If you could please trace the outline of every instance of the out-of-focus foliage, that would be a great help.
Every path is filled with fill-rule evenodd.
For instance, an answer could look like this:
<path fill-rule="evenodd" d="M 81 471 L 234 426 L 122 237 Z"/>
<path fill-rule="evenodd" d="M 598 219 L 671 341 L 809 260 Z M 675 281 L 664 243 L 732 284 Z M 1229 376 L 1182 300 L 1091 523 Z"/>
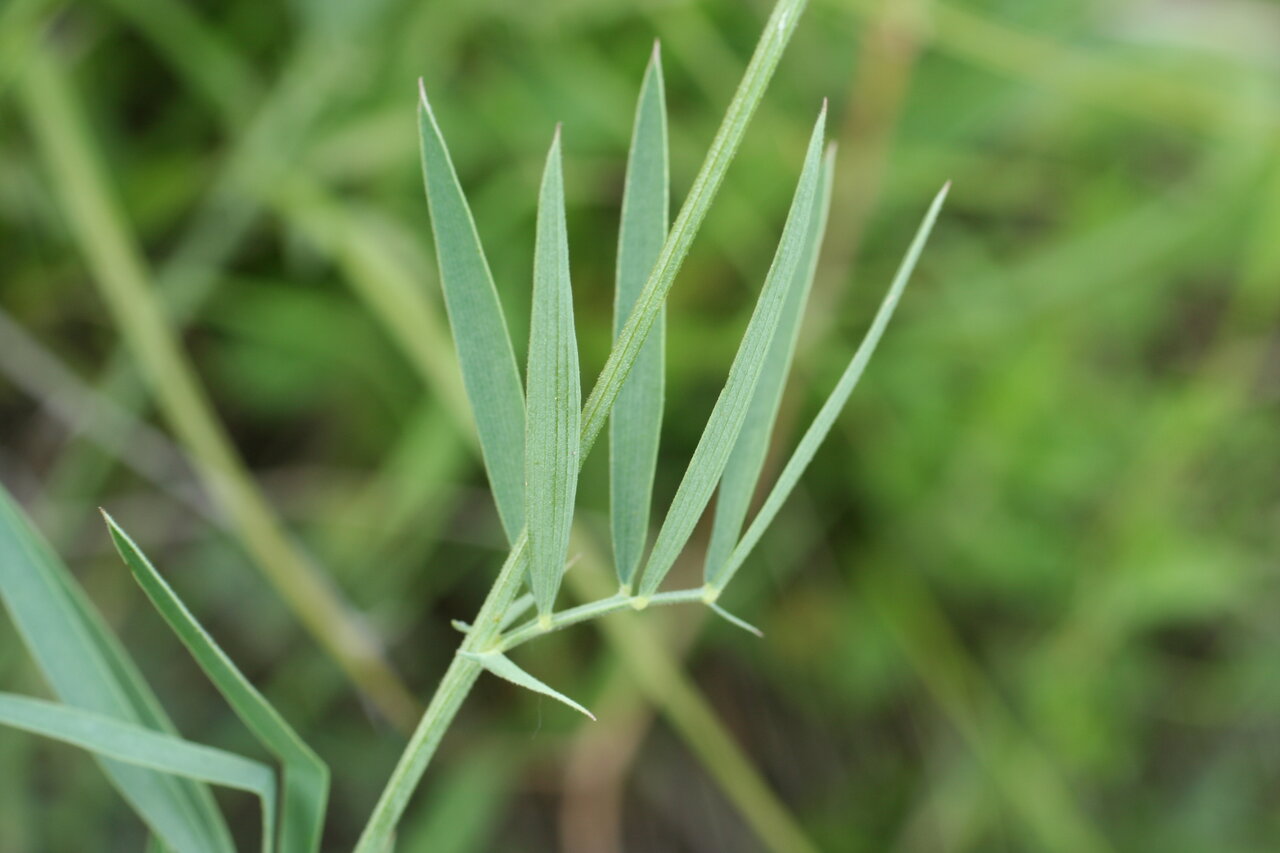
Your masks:
<path fill-rule="evenodd" d="M 825 95 L 839 151 L 827 237 L 762 485 L 766 486 L 848 361 L 932 193 L 948 177 L 956 182 L 921 267 L 847 413 L 723 602 L 766 631 L 765 641 L 710 622 L 693 642 L 700 609 L 652 613 L 736 738 L 818 846 L 829 850 L 1273 850 L 1280 832 L 1274 807 L 1280 697 L 1274 638 L 1280 468 L 1277 356 L 1280 295 L 1280 6 L 1264 0 L 813 0 L 674 291 L 667 318 L 667 403 L 654 499 L 668 503 L 721 385 L 779 234 L 814 110 Z M 560 120 L 583 381 L 593 380 L 610 345 L 617 220 L 636 92 L 655 36 L 661 38 L 670 115 L 673 204 L 683 197 L 768 10 L 760 2 L 232 2 L 7 0 L 0 16 L 0 477 L 31 511 L 140 664 L 181 730 L 247 755 L 256 749 L 122 570 L 92 507 L 104 504 L 139 540 L 231 656 L 335 770 L 327 841 L 349 847 L 402 744 L 361 703 L 216 522 L 144 396 L 51 182 L 24 76 L 34 54 L 55 61 L 88 112 L 90 137 L 213 403 L 273 505 L 374 627 L 417 695 L 428 695 L 456 644 L 448 619 L 469 617 L 497 569 L 505 540 L 467 431 L 455 425 L 460 377 L 429 374 L 447 339 L 417 155 L 416 78 L 424 76 L 487 252 L 518 355 L 526 350 L 537 188 L 547 138 Z M 536 673 L 594 709 L 598 724 L 486 680 L 440 752 L 401 835 L 437 849 L 606 850 L 750 850 L 757 843 L 676 733 L 651 714 L 613 653 L 587 628 L 548 637 Z M 143 832 L 91 761 L 73 751 L 0 730 L 0 763 L 19 784 L 0 785 L 0 850 L 138 850 Z M 0 623 L 0 684 L 37 695 L 44 687 L 6 620 Z M 607 457 L 598 449 L 585 468 L 578 503 L 607 531 Z M 241 845 L 257 837 L 254 803 L 226 800 Z M 707 519 L 673 574 L 696 586 Z M 428 294 L 418 316 L 386 309 L 405 287 Z M 117 407 L 83 415 L 83 388 L 98 387 Z M 437 809 L 461 815 L 451 838 Z"/>

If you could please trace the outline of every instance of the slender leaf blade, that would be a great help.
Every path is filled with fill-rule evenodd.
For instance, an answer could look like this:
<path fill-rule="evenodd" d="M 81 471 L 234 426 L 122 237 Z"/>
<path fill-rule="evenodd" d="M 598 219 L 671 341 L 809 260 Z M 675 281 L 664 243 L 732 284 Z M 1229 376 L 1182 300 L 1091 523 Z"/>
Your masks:
<path fill-rule="evenodd" d="M 482 455 L 500 517 L 509 542 L 514 542 L 524 524 L 524 394 L 507 325 L 467 200 L 460 185 L 439 127 L 420 81 L 419 125 L 422 167 L 443 293 L 463 379 L 479 436 Z"/>
<path fill-rule="evenodd" d="M 137 545 L 109 514 L 103 512 L 113 542 L 125 563 L 154 606 L 238 716 L 261 743 L 283 763 L 282 804 L 280 832 L 281 849 L 285 851 L 318 851 L 329 785 L 329 769 L 242 673 L 202 626 Z"/>
<path fill-rule="evenodd" d="M 788 289 L 782 316 L 772 340 L 743 425 L 727 462 L 718 490 L 713 525 L 704 566 L 705 581 L 712 586 L 738 539 L 766 457 L 816 269 L 830 205 L 835 150 L 832 144 L 825 155 L 804 245 L 804 253 Z"/>
<path fill-rule="evenodd" d="M 642 557 L 648 532 L 652 491 L 663 414 L 665 325 L 665 307 L 660 308 L 652 331 L 640 351 L 613 407 L 610 424 L 610 498 L 612 537 L 616 569 L 621 585 L 629 587 Z M 614 335 L 616 341 L 660 253 L 667 233 L 669 211 L 669 165 L 665 95 L 659 45 L 655 42 L 653 53 L 643 81 L 637 106 L 623 195 L 616 279 Z"/>
<path fill-rule="evenodd" d="M 581 409 L 581 385 L 574 323 L 565 216 L 560 134 L 557 128 L 546 162 L 538 206 L 528 367 L 528 406 L 525 453 L 526 477 L 526 509 L 530 554 L 530 584 L 540 615 L 550 614 L 565 568 L 576 495 Z"/>
<path fill-rule="evenodd" d="M 715 589 L 722 590 L 732 578 L 770 524 L 813 458 L 860 379 L 870 358 L 879 342 L 928 239 L 950 187 L 949 182 L 935 197 L 922 222 L 869 329 L 832 392 L 805 433 L 756 516 L 717 578 Z"/>
<path fill-rule="evenodd" d="M 263 812 L 263 850 L 273 850 L 275 816 L 275 773 L 269 766 L 235 754 L 67 705 L 0 691 L 0 724 L 76 746 L 100 756 L 149 770 L 254 793 L 261 799 Z"/>
<path fill-rule="evenodd" d="M 0 486 L 0 596 L 19 633 L 55 694 L 66 704 L 143 727 L 170 733 L 176 731 L 148 686 L 61 561 L 21 512 L 6 490 Z M 225 852 L 235 850 L 227 827 L 206 786 L 105 758 L 100 762 L 108 777 L 147 825 L 172 849 Z"/>
<path fill-rule="evenodd" d="M 810 139 L 802 171 L 777 251 L 725 383 L 664 520 L 643 573 L 640 595 L 648 596 L 656 592 L 692 532 L 722 474 L 744 420 L 786 300 L 787 291 L 802 257 L 809 221 L 814 212 L 814 204 L 821 168 L 823 134 L 825 129 L 826 109 L 825 102 Z"/>

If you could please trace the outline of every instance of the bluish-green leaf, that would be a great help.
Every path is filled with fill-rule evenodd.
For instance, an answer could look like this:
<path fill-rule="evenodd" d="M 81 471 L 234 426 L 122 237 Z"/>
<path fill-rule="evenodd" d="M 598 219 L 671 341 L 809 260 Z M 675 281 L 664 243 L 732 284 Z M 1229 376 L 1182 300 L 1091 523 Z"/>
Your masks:
<path fill-rule="evenodd" d="M 0 693 L 0 724 L 73 745 L 109 759 L 153 771 L 245 791 L 257 795 L 262 803 L 263 851 L 272 851 L 275 819 L 275 773 L 269 766 L 229 752 L 189 742 L 178 737 L 70 706 L 8 693 Z"/>
<path fill-rule="evenodd" d="M 148 686 L 60 560 L 29 523 L 7 492 L 0 486 L 0 596 L 19 633 L 55 694 L 66 704 L 152 730 L 173 734 L 175 730 Z M 111 781 L 153 832 L 173 850 L 227 853 L 234 850 L 229 831 L 206 786 L 111 759 L 101 759 L 101 765 Z"/>
<path fill-rule="evenodd" d="M 542 181 L 537 218 L 527 384 L 528 404 L 525 447 L 526 481 L 525 513 L 528 525 L 530 556 L 530 584 L 540 615 L 550 614 L 565 568 L 574 509 L 579 461 L 581 390 L 570 278 L 559 128 L 548 155 Z"/>
<path fill-rule="evenodd" d="M 654 594 L 690 536 L 720 478 L 744 420 L 774 334 L 782 314 L 789 286 L 801 261 L 820 176 L 826 109 L 825 103 L 812 133 L 805 161 L 777 251 L 721 393 L 713 409 L 657 537 L 642 578 L 641 596 Z"/>
<path fill-rule="evenodd" d="M 629 587 L 642 557 L 648 532 L 652 491 L 663 412 L 664 380 L 665 308 L 661 310 L 615 402 L 610 421 L 610 489 L 612 536 L 615 564 L 620 583 Z M 659 47 L 656 42 L 639 96 L 624 186 L 618 253 L 614 318 L 614 338 L 620 333 L 662 249 L 668 228 L 669 180 L 665 95 Z"/>
<path fill-rule="evenodd" d="M 740 144 L 752 116 L 794 31 L 807 0 L 777 0 L 746 69 L 699 170 L 664 243 L 658 261 L 650 273 L 584 405 L 582 420 L 582 452 L 585 457 L 604 427 L 618 394 L 650 332 Z"/>
<path fill-rule="evenodd" d="M 595 716 L 582 705 L 555 690 L 522 669 L 503 654 L 495 652 L 482 654 L 465 652 L 458 652 L 461 656 L 477 662 L 491 673 L 512 683 L 554 699 L 594 720 Z"/>
<path fill-rule="evenodd" d="M 724 589 L 770 524 L 814 456 L 861 377 L 897 305 L 901 295 L 916 265 L 950 187 L 949 182 L 936 196 L 925 216 L 868 331 L 834 389 L 805 433 L 756 516 L 717 578 L 715 590 Z"/>
<path fill-rule="evenodd" d="M 503 527 L 512 543 L 524 525 L 524 395 L 507 325 L 468 203 L 462 191 L 440 129 L 422 87 L 419 109 L 421 160 L 443 292 L 463 379 L 476 423 L 482 454 Z"/>
<path fill-rule="evenodd" d="M 283 766 L 280 848 L 284 853 L 313 853 L 318 850 L 328 794 L 329 776 L 328 768 L 239 670 L 201 625 L 130 537 L 104 512 L 113 542 L 127 566 L 152 603 L 238 716 L 261 743 L 280 760 Z"/>
<path fill-rule="evenodd" d="M 718 489 L 712 530 L 704 567 L 706 583 L 713 585 L 737 542 L 766 457 L 812 284 L 829 211 L 835 151 L 832 144 L 824 158 L 819 184 L 804 243 L 804 253 L 788 289 L 782 315 L 770 346 L 742 428 L 728 460 Z"/>

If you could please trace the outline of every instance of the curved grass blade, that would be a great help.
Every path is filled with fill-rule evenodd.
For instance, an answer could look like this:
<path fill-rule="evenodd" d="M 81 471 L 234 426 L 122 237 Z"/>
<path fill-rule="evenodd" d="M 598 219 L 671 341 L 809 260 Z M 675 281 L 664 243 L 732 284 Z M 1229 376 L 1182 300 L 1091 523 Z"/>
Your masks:
<path fill-rule="evenodd" d="M 173 726 L 143 678 L 64 565 L 22 513 L 5 489 L 0 485 L 0 597 L 21 637 L 54 693 L 68 705 L 159 732 L 176 733 Z M 229 831 L 206 786 L 110 759 L 101 759 L 100 763 L 111 782 L 150 829 L 173 850 L 230 853 L 234 848 Z"/>
<path fill-rule="evenodd" d="M 829 211 L 835 151 L 831 144 L 824 159 L 813 210 L 804 242 L 803 256 L 789 285 L 781 319 L 772 340 L 743 425 L 728 460 L 718 489 L 713 526 L 704 566 L 704 578 L 712 586 L 738 539 L 765 460 L 813 280 Z"/>
<path fill-rule="evenodd" d="M 610 500 L 613 549 L 618 578 L 623 587 L 629 588 L 644 552 L 649 524 L 651 500 L 663 411 L 664 383 L 665 307 L 659 308 L 654 328 L 642 347 L 612 409 L 610 424 Z M 624 188 L 619 239 L 614 317 L 615 341 L 658 258 L 667 233 L 669 211 L 669 170 L 665 95 L 659 45 L 656 41 L 639 95 Z"/>
<path fill-rule="evenodd" d="M 528 404 L 525 447 L 526 484 L 525 511 L 528 526 L 530 555 L 530 584 L 540 616 L 548 618 L 564 572 L 575 503 L 579 458 L 581 387 L 570 281 L 559 127 L 557 128 L 546 162 L 538 206 L 528 367 Z"/>
<path fill-rule="evenodd" d="M 253 793 L 261 799 L 263 819 L 263 851 L 272 851 L 275 819 L 275 773 L 269 766 L 238 755 L 70 706 L 8 693 L 0 693 L 0 724 L 76 746 L 106 758 L 155 771 Z"/>
<path fill-rule="evenodd" d="M 478 663 L 492 674 L 517 685 L 552 698 L 578 711 L 595 721 L 596 717 L 582 705 L 555 690 L 525 671 L 504 655 L 498 652 L 482 653 L 458 652 L 460 656 Z"/>
<path fill-rule="evenodd" d="M 893 313 L 926 243 L 950 187 L 949 181 L 936 196 L 926 214 L 869 329 L 831 394 L 825 402 L 784 468 L 763 505 L 720 573 L 713 589 L 717 592 L 725 587 L 762 536 L 814 456 L 861 377 Z"/>
<path fill-rule="evenodd" d="M 329 769 L 239 670 L 201 625 L 126 532 L 104 510 L 103 514 L 114 544 L 125 563 L 154 606 L 249 730 L 283 764 L 280 848 L 285 853 L 312 853 L 318 851 L 329 787 Z"/>
<path fill-rule="evenodd" d="M 825 101 L 811 136 L 805 160 L 780 243 L 723 388 L 717 400 L 659 532 L 642 577 L 640 594 L 647 597 L 655 593 L 688 539 L 714 491 L 741 428 L 786 300 L 787 292 L 801 260 L 821 170 L 823 134 L 825 129 L 826 107 Z"/>
<path fill-rule="evenodd" d="M 420 80 L 419 124 L 422 167 L 442 288 L 462 375 L 480 440 L 482 455 L 504 530 L 512 543 L 524 526 L 524 395 L 507 325 L 471 213 L 425 91 Z"/>

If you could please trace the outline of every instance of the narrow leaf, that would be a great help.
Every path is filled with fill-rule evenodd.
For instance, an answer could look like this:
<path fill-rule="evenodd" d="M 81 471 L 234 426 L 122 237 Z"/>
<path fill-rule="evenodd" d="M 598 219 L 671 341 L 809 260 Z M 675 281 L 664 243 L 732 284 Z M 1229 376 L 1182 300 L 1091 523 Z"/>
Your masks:
<path fill-rule="evenodd" d="M 814 456 L 861 377 L 897 305 L 901 295 L 917 263 L 950 187 L 948 182 L 936 196 L 915 236 L 875 317 L 871 326 L 831 394 L 825 402 L 789 460 L 760 510 L 718 576 L 716 590 L 724 588 L 756 545 Z"/>
<path fill-rule="evenodd" d="M 582 705 L 555 690 L 525 671 L 501 653 L 482 653 L 458 652 L 462 657 L 475 661 L 493 674 L 512 683 L 530 690 L 550 697 L 580 712 L 594 721 L 596 717 Z"/>
<path fill-rule="evenodd" d="M 665 306 L 658 311 L 655 327 L 642 347 L 613 407 L 610 425 L 610 494 L 613 549 L 619 582 L 629 588 L 643 555 L 649 524 L 651 498 L 663 412 L 665 325 Z M 615 341 L 658 258 L 667 233 L 669 200 L 668 148 L 664 86 L 659 46 L 656 42 L 640 92 L 625 179 L 619 239 L 614 316 Z"/>
<path fill-rule="evenodd" d="M 525 513 L 528 525 L 530 556 L 530 584 L 540 615 L 549 616 L 565 569 L 576 494 L 581 408 L 581 389 L 570 280 L 559 128 L 547 157 L 541 188 L 537 218 L 528 367 L 528 410 L 525 445 L 526 484 Z"/>
<path fill-rule="evenodd" d="M 832 144 L 824 157 L 819 185 L 804 242 L 804 253 L 788 289 L 782 316 L 772 340 L 742 428 L 728 460 L 718 489 L 713 526 L 704 567 L 705 582 L 713 585 L 719 570 L 727 560 L 738 539 L 766 457 L 812 284 L 829 210 L 835 151 Z"/>
<path fill-rule="evenodd" d="M 420 81 L 419 123 L 422 166 L 443 293 L 464 383 L 476 423 L 484 462 L 503 526 L 509 541 L 513 543 L 524 525 L 524 395 L 507 325 L 471 213 L 440 130 Z"/>
<path fill-rule="evenodd" d="M 103 513 L 114 544 L 127 566 L 154 606 L 242 721 L 261 743 L 282 762 L 282 805 L 280 835 L 281 849 L 286 853 L 318 851 L 329 785 L 329 769 L 302 740 L 266 699 L 246 678 L 202 626 L 135 543 L 107 513 Z"/>
<path fill-rule="evenodd" d="M 77 746 L 100 756 L 155 771 L 254 793 L 261 799 L 263 815 L 263 851 L 272 851 L 275 819 L 275 773 L 268 765 L 218 749 L 189 742 L 180 738 L 70 706 L 8 693 L 0 693 L 0 724 Z"/>
<path fill-rule="evenodd" d="M 0 486 L 0 597 L 21 637 L 54 693 L 66 704 L 159 732 L 174 733 L 174 728 L 136 668 L 61 561 L 30 524 L 4 488 Z M 147 825 L 173 850 L 226 852 L 234 849 L 227 827 L 206 786 L 105 758 L 100 762 L 108 777 Z"/>
<path fill-rule="evenodd" d="M 656 591 L 690 536 L 722 474 L 745 417 L 786 300 L 787 285 L 791 283 L 801 260 L 821 170 L 822 146 L 826 115 L 825 102 L 810 139 L 806 158 L 778 248 L 726 381 L 671 504 L 645 568 L 641 585 L 641 596 L 650 596 Z"/>
<path fill-rule="evenodd" d="M 582 422 L 581 456 L 585 458 L 603 427 L 617 396 L 650 332 L 729 167 L 736 154 L 751 118 L 760 102 L 808 0 L 778 0 L 770 16 L 690 190 L 663 245 L 660 255 L 632 309 L 584 406 Z"/>

